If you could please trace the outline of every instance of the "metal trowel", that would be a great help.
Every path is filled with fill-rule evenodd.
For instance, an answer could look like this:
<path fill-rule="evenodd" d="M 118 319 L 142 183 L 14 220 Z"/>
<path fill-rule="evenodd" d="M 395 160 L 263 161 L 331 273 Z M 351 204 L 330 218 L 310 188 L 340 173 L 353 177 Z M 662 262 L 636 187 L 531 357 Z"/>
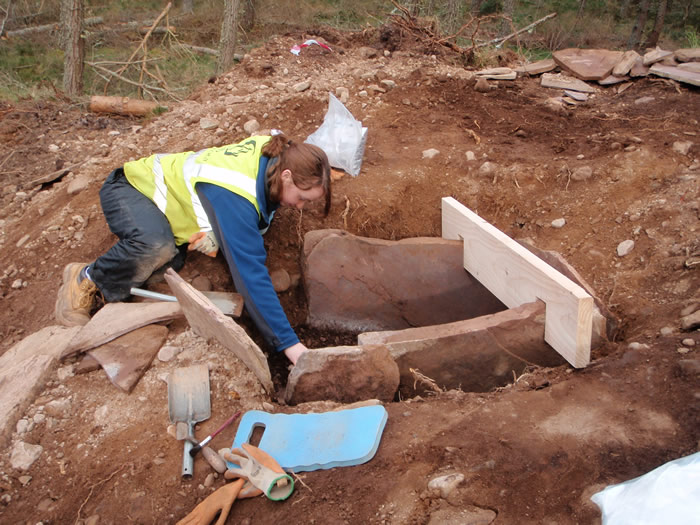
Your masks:
<path fill-rule="evenodd" d="M 187 428 L 187 435 L 184 442 L 184 449 L 182 467 L 182 477 L 188 479 L 192 477 L 193 473 L 194 459 L 190 454 L 190 450 L 196 442 L 194 438 L 194 425 L 209 418 L 211 414 L 209 373 L 206 365 L 194 365 L 189 367 L 177 368 L 170 375 L 168 379 L 168 405 L 170 421 L 175 424 L 179 434 L 184 423 Z"/>

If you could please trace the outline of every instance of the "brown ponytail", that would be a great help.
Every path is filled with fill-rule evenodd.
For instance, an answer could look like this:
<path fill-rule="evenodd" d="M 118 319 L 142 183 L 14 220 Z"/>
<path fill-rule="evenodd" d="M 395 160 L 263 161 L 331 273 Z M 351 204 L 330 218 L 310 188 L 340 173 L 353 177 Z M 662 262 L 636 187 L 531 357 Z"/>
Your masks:
<path fill-rule="evenodd" d="M 326 154 L 317 146 L 305 143 L 299 143 L 287 138 L 283 133 L 271 137 L 270 141 L 263 147 L 262 154 L 271 158 L 278 157 L 278 161 L 268 168 L 267 177 L 270 190 L 270 198 L 275 202 L 280 202 L 282 184 L 281 173 L 288 168 L 292 175 L 292 180 L 296 186 L 303 190 L 307 190 L 319 186 L 323 187 L 325 199 L 324 215 L 328 215 L 331 205 L 330 166 Z"/>

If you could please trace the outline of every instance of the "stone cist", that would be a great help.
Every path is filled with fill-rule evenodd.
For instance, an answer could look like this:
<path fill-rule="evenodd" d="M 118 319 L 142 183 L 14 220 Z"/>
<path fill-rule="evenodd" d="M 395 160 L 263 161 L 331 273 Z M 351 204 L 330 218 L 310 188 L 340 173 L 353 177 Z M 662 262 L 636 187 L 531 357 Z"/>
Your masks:
<path fill-rule="evenodd" d="M 299 341 L 282 308 L 265 265 L 266 255 L 262 236 L 267 230 L 277 208 L 287 206 L 302 209 L 307 202 L 324 199 L 326 216 L 331 204 L 330 167 L 326 154 L 319 147 L 289 140 L 282 134 L 271 136 L 254 136 L 235 144 L 178 154 L 158 154 L 130 162 L 110 173 L 99 192 L 102 209 L 110 229 L 120 239 L 111 249 L 91 263 L 70 263 L 64 268 L 62 285 L 58 292 L 55 310 L 56 319 L 67 327 L 88 323 L 98 290 L 107 302 L 123 301 L 130 297 L 130 289 L 141 285 L 154 274 L 162 274 L 169 266 L 177 272 L 183 267 L 187 251 L 196 250 L 214 256 L 220 247 L 227 261 L 237 292 L 243 296 L 246 309 L 269 345 L 285 354 L 294 365 L 306 347 Z"/>

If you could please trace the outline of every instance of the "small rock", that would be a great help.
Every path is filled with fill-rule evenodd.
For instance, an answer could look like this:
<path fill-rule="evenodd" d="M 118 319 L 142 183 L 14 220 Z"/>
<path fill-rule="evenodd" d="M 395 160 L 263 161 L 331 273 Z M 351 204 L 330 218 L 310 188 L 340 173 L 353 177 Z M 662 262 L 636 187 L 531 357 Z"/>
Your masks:
<path fill-rule="evenodd" d="M 682 355 L 686 354 L 690 352 L 690 349 L 685 347 L 679 347 L 681 348 L 677 348 L 677 352 Z"/>
<path fill-rule="evenodd" d="M 443 499 L 447 499 L 452 491 L 454 491 L 465 479 L 464 475 L 460 473 L 453 473 L 447 475 L 434 478 L 428 484 L 428 489 L 434 492 L 438 492 Z"/>
<path fill-rule="evenodd" d="M 673 335 L 674 331 L 675 330 L 671 327 L 667 326 L 666 327 L 662 327 L 660 330 L 660 335 L 664 337 L 667 337 Z"/>
<path fill-rule="evenodd" d="M 209 473 L 206 477 L 204 483 L 203 483 L 206 488 L 210 487 L 214 484 L 215 478 L 215 474 L 213 473 Z"/>
<path fill-rule="evenodd" d="M 32 476 L 24 475 L 25 476 L 20 476 L 18 479 L 19 482 L 24 486 L 28 485 L 31 480 L 32 480 Z"/>
<path fill-rule="evenodd" d="M 439 150 L 432 148 L 429 149 L 422 152 L 422 158 L 427 159 L 431 159 L 438 155 L 440 153 Z"/>
<path fill-rule="evenodd" d="M 685 316 L 681 318 L 681 327 L 684 331 L 688 331 L 693 330 L 700 327 L 700 310 L 699 310 L 689 315 Z"/>
<path fill-rule="evenodd" d="M 35 423 L 35 424 L 39 424 L 43 423 L 46 419 L 46 416 L 42 413 L 38 413 L 34 415 L 33 419 Z"/>
<path fill-rule="evenodd" d="M 673 151 L 678 153 L 682 155 L 688 155 L 690 149 L 693 145 L 693 143 L 689 141 L 675 141 L 672 147 Z"/>
<path fill-rule="evenodd" d="M 635 100 L 634 103 L 635 105 L 644 104 L 654 101 L 656 99 L 652 96 L 644 96 L 646 97 L 641 97 Z"/>
<path fill-rule="evenodd" d="M 685 346 L 689 347 L 693 347 L 696 345 L 696 341 L 694 339 L 690 338 L 686 338 L 682 340 L 682 344 Z"/>
<path fill-rule="evenodd" d="M 30 234 L 26 234 L 23 236 L 17 241 L 16 246 L 18 248 L 25 244 L 30 238 Z"/>
<path fill-rule="evenodd" d="M 57 370 L 57 374 L 58 380 L 62 382 L 66 380 L 66 379 L 75 375 L 74 370 L 73 364 L 62 367 Z"/>
<path fill-rule="evenodd" d="M 219 121 L 211 118 L 204 117 L 199 120 L 200 129 L 204 130 L 208 130 L 215 129 L 219 127 Z"/>
<path fill-rule="evenodd" d="M 23 283 L 22 279 L 17 279 L 11 284 L 11 288 L 14 289 L 18 289 L 22 288 Z"/>
<path fill-rule="evenodd" d="M 465 154 L 468 162 L 469 161 L 473 161 L 477 158 L 476 157 L 473 151 L 468 151 Z"/>
<path fill-rule="evenodd" d="M 201 453 L 205 459 L 216 472 L 221 473 L 225 472 L 227 469 L 226 463 L 222 457 L 215 451 L 209 447 L 206 446 L 202 448 Z"/>
<path fill-rule="evenodd" d="M 276 292 L 282 292 L 286 291 L 290 288 L 291 284 L 291 278 L 288 272 L 284 268 L 279 268 L 270 272 L 270 277 L 274 288 Z"/>
<path fill-rule="evenodd" d="M 474 90 L 478 92 L 485 93 L 490 91 L 491 87 L 489 83 L 485 78 L 481 77 L 479 78 L 478 78 L 474 86 Z"/>
<path fill-rule="evenodd" d="M 339 99 L 341 103 L 346 104 L 349 99 L 349 91 L 347 88 L 343 87 L 337 87 L 336 90 L 336 95 Z"/>
<path fill-rule="evenodd" d="M 55 400 L 49 401 L 45 406 L 45 412 L 48 416 L 60 419 L 68 417 L 70 415 L 71 405 L 71 400 L 68 398 L 61 398 Z"/>
<path fill-rule="evenodd" d="M 212 284 L 209 278 L 203 275 L 199 275 L 193 279 L 191 283 L 194 288 L 200 291 L 212 291 Z"/>
<path fill-rule="evenodd" d="M 388 79 L 385 79 L 380 81 L 380 83 L 384 88 L 388 90 L 392 89 L 396 87 L 396 83 L 392 80 Z"/>
<path fill-rule="evenodd" d="M 552 221 L 551 224 L 553 228 L 561 228 L 565 226 L 566 222 L 567 221 L 563 218 L 559 218 Z"/>
<path fill-rule="evenodd" d="M 274 407 L 271 403 L 265 402 L 263 402 L 262 405 L 263 410 L 270 413 L 274 412 Z"/>
<path fill-rule="evenodd" d="M 28 444 L 22 441 L 16 441 L 13 446 L 10 459 L 11 466 L 15 469 L 25 471 L 29 469 L 35 461 L 39 458 L 43 451 L 43 447 L 39 445 Z"/>
<path fill-rule="evenodd" d="M 29 431 L 30 422 L 26 419 L 22 418 L 17 422 L 16 427 L 16 432 L 19 436 Z"/>
<path fill-rule="evenodd" d="M 636 342 L 633 342 L 629 343 L 628 348 L 632 350 L 641 350 L 650 349 L 649 345 L 642 343 Z"/>
<path fill-rule="evenodd" d="M 158 353 L 158 359 L 162 362 L 169 362 L 181 352 L 182 348 L 174 346 L 168 345 L 161 348 Z"/>
<path fill-rule="evenodd" d="M 303 81 L 296 84 L 292 87 L 293 90 L 297 92 L 301 92 L 305 91 L 309 89 L 311 85 L 309 81 Z"/>
<path fill-rule="evenodd" d="M 67 187 L 67 193 L 70 195 L 75 195 L 83 191 L 88 188 L 90 180 L 87 176 L 78 176 L 69 183 Z"/>
<path fill-rule="evenodd" d="M 589 166 L 583 166 L 574 169 L 571 175 L 571 179 L 575 181 L 582 181 L 587 180 L 591 178 L 593 174 L 593 169 Z"/>
<path fill-rule="evenodd" d="M 491 162 L 487 161 L 480 166 L 479 170 L 479 174 L 486 176 L 489 176 L 495 173 L 497 168 L 495 164 Z"/>
<path fill-rule="evenodd" d="M 260 126 L 259 122 L 255 119 L 251 119 L 246 122 L 243 127 L 245 132 L 252 136 L 260 130 Z"/>
<path fill-rule="evenodd" d="M 629 254 L 634 248 L 635 244 L 633 240 L 629 240 L 622 241 L 617 247 L 617 254 L 619 257 L 623 257 Z"/>
<path fill-rule="evenodd" d="M 96 514 L 95 514 L 85 519 L 84 525 L 98 525 L 100 520 L 100 516 Z"/>
<path fill-rule="evenodd" d="M 54 144 L 50 144 L 48 147 L 49 152 L 54 153 L 58 152 L 59 150 L 60 149 L 58 145 Z"/>

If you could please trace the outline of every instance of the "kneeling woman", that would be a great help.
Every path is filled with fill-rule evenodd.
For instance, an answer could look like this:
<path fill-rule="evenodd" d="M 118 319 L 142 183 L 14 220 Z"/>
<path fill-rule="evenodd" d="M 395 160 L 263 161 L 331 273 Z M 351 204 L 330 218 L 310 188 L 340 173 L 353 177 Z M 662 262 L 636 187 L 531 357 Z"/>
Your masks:
<path fill-rule="evenodd" d="M 309 144 L 294 142 L 281 135 L 250 137 L 237 144 L 178 154 L 158 154 L 128 163 L 110 173 L 99 193 L 102 209 L 110 229 L 120 239 L 111 249 L 91 263 L 71 263 L 66 266 L 56 302 L 55 314 L 58 321 L 67 326 L 83 325 L 88 322 L 97 291 L 101 292 L 107 302 L 123 301 L 129 297 L 131 288 L 140 286 L 152 275 L 170 267 L 177 271 L 183 267 L 186 251 L 195 249 L 213 256 L 220 247 L 227 261 L 237 291 L 243 296 L 246 309 L 269 345 L 278 351 L 283 351 L 294 365 L 306 347 L 299 341 L 282 308 L 265 265 L 266 257 L 263 239 L 278 206 L 289 206 L 302 209 L 307 202 L 324 199 L 326 216 L 331 204 L 330 167 L 326 154 L 319 148 Z"/>

